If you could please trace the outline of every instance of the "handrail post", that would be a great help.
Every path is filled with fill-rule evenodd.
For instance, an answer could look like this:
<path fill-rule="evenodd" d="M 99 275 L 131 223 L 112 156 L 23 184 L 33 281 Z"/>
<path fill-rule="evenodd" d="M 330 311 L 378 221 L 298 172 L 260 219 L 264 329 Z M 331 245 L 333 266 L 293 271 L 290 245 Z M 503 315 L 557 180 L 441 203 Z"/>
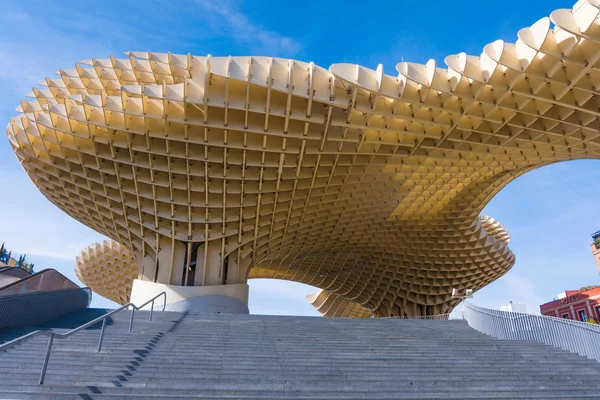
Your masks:
<path fill-rule="evenodd" d="M 149 316 L 149 321 L 152 321 L 153 314 L 154 302 L 155 300 L 153 299 L 151 303 L 151 308 Z"/>
<path fill-rule="evenodd" d="M 129 332 L 133 331 L 132 330 L 133 323 L 134 319 L 135 312 L 135 308 L 132 308 L 132 312 L 129 326 Z"/>
<path fill-rule="evenodd" d="M 39 384 L 42 385 L 44 382 L 46 372 L 52 347 L 54 338 L 54 334 L 51 334 L 48 341 L 44 362 L 41 372 L 39 380 Z"/>
<path fill-rule="evenodd" d="M 102 325 L 101 332 L 98 344 L 97 351 L 98 352 L 100 352 L 103 341 L 107 319 L 106 317 L 103 321 Z"/>

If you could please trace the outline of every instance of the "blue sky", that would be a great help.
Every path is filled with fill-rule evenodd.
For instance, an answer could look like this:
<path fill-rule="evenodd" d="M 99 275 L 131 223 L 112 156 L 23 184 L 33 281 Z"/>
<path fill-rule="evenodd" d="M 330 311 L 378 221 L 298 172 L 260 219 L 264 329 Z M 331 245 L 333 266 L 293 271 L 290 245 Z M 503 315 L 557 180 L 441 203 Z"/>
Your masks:
<path fill-rule="evenodd" d="M 394 64 L 402 60 L 424 63 L 432 57 L 442 64 L 445 56 L 463 51 L 478 56 L 486 43 L 499 39 L 515 42 L 518 29 L 531 25 L 555 9 L 572 7 L 574 0 L 505 0 L 501 2 L 462 1 L 428 2 L 412 0 L 378 1 L 317 1 L 313 2 L 198 0 L 165 1 L 12 1 L 0 0 L 0 121 L 8 122 L 19 102 L 33 85 L 60 68 L 70 68 L 78 60 L 94 57 L 102 58 L 125 51 L 144 51 L 222 55 L 261 55 L 287 57 L 314 62 L 325 67 L 338 62 L 358 63 L 374 69 L 381 62 L 388 74 L 395 74 Z M 599 161 L 586 160 L 552 165 L 519 177 L 495 197 L 483 212 L 505 224 L 512 236 L 511 248 L 517 257 L 517 263 L 507 275 L 477 293 L 474 301 L 478 304 L 496 308 L 510 300 L 525 303 L 529 311 L 537 311 L 539 304 L 553 299 L 558 292 L 598 283 L 598 274 L 590 249 L 590 233 L 600 229 L 600 222 L 595 205 L 600 193 Z M 72 278 L 75 257 L 80 250 L 103 237 L 68 216 L 47 201 L 36 189 L 21 168 L 6 139 L 0 139 L 0 219 L 3 228 L 0 239 L 16 252 L 27 253 L 38 269 L 55 267 Z M 316 289 L 295 283 L 267 280 L 251 281 L 251 313 L 317 315 L 303 297 Z M 110 302 L 96 295 L 93 306 L 111 306 Z"/>

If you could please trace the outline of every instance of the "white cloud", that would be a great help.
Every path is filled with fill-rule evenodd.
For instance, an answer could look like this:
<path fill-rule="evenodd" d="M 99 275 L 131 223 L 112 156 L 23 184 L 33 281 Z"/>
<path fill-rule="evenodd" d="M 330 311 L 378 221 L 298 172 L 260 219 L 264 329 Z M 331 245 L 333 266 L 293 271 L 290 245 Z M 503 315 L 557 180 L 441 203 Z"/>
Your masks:
<path fill-rule="evenodd" d="M 508 274 L 500 279 L 500 283 L 505 285 L 508 299 L 516 303 L 525 304 L 529 313 L 539 314 L 539 306 L 548 300 L 538 294 L 536 283 L 526 278 L 513 274 Z"/>
<path fill-rule="evenodd" d="M 491 285 L 489 285 L 477 292 L 471 302 L 479 306 L 488 308 L 498 310 L 500 306 L 508 304 L 509 301 L 519 304 L 525 304 L 528 314 L 540 314 L 539 310 L 539 306 L 550 300 L 542 296 L 538 291 L 538 284 L 530 279 L 509 270 L 508 273 L 496 281 Z"/>
<path fill-rule="evenodd" d="M 6 242 L 7 247 L 19 253 L 74 260 L 81 250 L 96 241 L 103 240 L 103 236 L 68 216 L 62 211 L 48 201 L 33 184 L 22 170 L 16 168 L 12 170 L 6 169 L 0 177 L 0 187 L 9 189 L 0 201 L 0 219 L 4 227 L 9 228 L 3 231 L 0 240 Z M 18 161 L 9 148 L 0 147 L 0 158 L 18 165 Z"/>
<path fill-rule="evenodd" d="M 302 45 L 292 38 L 267 29 L 254 23 L 244 14 L 236 10 L 236 6 L 230 2 L 225 1 L 217 2 L 209 0 L 197 0 L 197 4 L 207 12 L 208 21 L 215 33 L 222 33 L 231 37 L 236 41 L 244 44 L 253 49 L 253 51 L 266 54 L 279 54 L 289 56 L 294 56 L 302 50 Z"/>

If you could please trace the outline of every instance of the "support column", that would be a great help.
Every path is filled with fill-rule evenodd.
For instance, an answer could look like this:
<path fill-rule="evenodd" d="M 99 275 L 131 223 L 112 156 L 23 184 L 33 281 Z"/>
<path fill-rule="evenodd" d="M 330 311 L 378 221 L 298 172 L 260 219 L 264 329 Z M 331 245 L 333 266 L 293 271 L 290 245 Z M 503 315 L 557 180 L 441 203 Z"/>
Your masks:
<path fill-rule="evenodd" d="M 205 260 L 205 254 L 206 244 L 202 244 L 198 249 L 197 253 L 196 262 L 194 281 L 194 286 L 201 286 L 204 284 L 205 264 L 204 266 Z"/>
<path fill-rule="evenodd" d="M 220 242 L 215 241 L 205 243 L 204 262 L 204 286 L 215 285 L 222 285 L 222 275 L 221 277 L 223 267 L 220 253 L 221 249 Z"/>
<path fill-rule="evenodd" d="M 238 261 L 237 282 L 241 283 L 243 282 L 247 282 L 248 269 L 250 268 L 252 261 L 250 258 L 238 258 L 237 263 Z"/>
<path fill-rule="evenodd" d="M 164 284 L 138 280 L 133 281 L 131 297 L 131 302 L 137 305 L 142 304 L 151 298 L 162 292 L 166 293 L 167 306 L 166 311 L 189 311 L 203 313 L 217 313 L 248 314 L 248 301 L 249 287 L 245 284 L 217 285 L 213 286 L 185 286 Z M 159 298 L 155 304 L 155 308 L 162 307 L 162 298 Z"/>
<path fill-rule="evenodd" d="M 131 297 L 131 301 L 135 304 L 141 304 L 163 291 L 167 293 L 168 310 L 179 311 L 188 311 L 210 313 L 248 313 L 248 287 L 245 272 L 251 261 L 238 260 L 239 250 L 235 250 L 224 258 L 222 252 L 222 242 L 218 240 L 201 243 L 190 244 L 181 242 L 168 237 L 161 237 L 156 257 L 146 256 L 142 263 L 140 279 L 134 280 Z M 193 259 L 190 263 L 187 258 Z"/>
<path fill-rule="evenodd" d="M 158 272 L 156 282 L 168 284 L 180 284 L 183 272 L 186 249 L 185 245 L 179 241 L 173 240 L 167 237 L 161 237 L 158 258 Z"/>
<path fill-rule="evenodd" d="M 141 264 L 140 273 L 141 276 L 138 278 L 147 281 L 154 281 L 155 261 L 150 255 L 146 255 L 139 264 Z M 139 255 L 138 257 L 138 263 L 139 261 Z"/>
<path fill-rule="evenodd" d="M 238 283 L 238 278 L 237 280 L 239 268 L 238 255 L 238 251 L 235 251 L 227 256 L 227 271 L 225 279 L 225 284 L 234 284 Z"/>

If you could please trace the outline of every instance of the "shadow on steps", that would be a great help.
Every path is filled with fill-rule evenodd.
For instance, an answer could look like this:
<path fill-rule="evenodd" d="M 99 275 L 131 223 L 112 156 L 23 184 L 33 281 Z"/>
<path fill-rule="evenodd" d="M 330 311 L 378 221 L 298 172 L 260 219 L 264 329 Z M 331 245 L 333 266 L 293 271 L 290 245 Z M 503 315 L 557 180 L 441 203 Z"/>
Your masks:
<path fill-rule="evenodd" d="M 0 344 L 7 342 L 34 331 L 39 330 L 62 329 L 68 330 L 73 329 L 105 314 L 112 310 L 101 308 L 86 308 L 69 313 L 38 327 L 28 327 L 12 329 L 0 330 Z M 100 322 L 86 329 L 87 330 L 97 330 L 101 329 L 102 323 Z M 112 318 L 109 317 L 107 321 L 107 326 L 110 326 L 113 322 Z"/>

